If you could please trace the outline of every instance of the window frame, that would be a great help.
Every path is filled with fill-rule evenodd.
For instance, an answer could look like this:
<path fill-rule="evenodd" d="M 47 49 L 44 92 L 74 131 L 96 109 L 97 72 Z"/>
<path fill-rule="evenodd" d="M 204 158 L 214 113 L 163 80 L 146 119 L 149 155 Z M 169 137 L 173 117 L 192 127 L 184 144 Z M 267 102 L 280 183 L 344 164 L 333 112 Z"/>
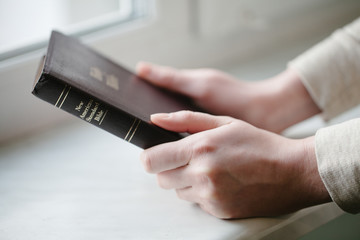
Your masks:
<path fill-rule="evenodd" d="M 126 8 L 121 9 L 117 12 L 112 13 L 105 16 L 101 16 L 78 23 L 72 25 L 60 30 L 68 35 L 80 38 L 86 36 L 90 34 L 96 34 L 109 28 L 113 28 L 115 27 L 124 25 L 140 19 L 145 18 L 149 15 L 149 11 L 145 10 L 149 8 L 150 4 L 153 4 L 153 1 L 139 0 L 117 0 Z M 26 45 L 11 49 L 6 50 L 0 53 L 0 63 L 9 59 L 23 56 L 30 53 L 38 50 L 43 49 L 47 46 L 48 40 L 45 38 L 35 42 L 30 42 Z"/>

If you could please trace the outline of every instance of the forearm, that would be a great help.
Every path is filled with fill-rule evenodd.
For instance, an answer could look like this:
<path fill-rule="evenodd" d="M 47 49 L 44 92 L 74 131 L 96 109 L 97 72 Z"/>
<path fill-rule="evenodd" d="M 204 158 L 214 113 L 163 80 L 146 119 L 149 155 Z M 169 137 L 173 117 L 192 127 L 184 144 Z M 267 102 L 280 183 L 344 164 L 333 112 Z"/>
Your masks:
<path fill-rule="evenodd" d="M 315 115 L 321 112 L 321 111 L 315 103 L 304 86 L 298 74 L 293 69 L 288 69 L 272 78 L 256 83 L 255 86 L 257 89 L 250 98 L 254 99 L 252 100 L 247 108 L 252 110 L 243 115 L 243 119 L 257 126 L 270 131 L 278 133 L 291 126 L 297 123 Z"/>
<path fill-rule="evenodd" d="M 321 112 L 319 108 L 312 99 L 304 85 L 299 76 L 295 71 L 291 69 L 287 69 L 282 73 L 278 75 L 269 81 L 274 81 L 279 87 L 277 97 L 274 98 L 276 102 L 277 107 L 273 109 L 273 117 L 269 117 L 269 125 L 275 125 L 278 121 L 282 122 L 282 130 L 308 118 L 313 116 Z"/>

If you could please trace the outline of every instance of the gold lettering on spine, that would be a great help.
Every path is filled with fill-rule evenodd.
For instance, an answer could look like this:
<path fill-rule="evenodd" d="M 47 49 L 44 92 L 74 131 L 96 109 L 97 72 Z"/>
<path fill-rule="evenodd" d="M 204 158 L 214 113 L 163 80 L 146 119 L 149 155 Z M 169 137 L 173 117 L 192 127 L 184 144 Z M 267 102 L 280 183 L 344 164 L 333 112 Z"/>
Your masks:
<path fill-rule="evenodd" d="M 69 90 L 68 88 L 66 95 L 65 94 L 64 98 L 61 103 L 59 107 L 60 108 L 61 108 L 67 97 L 71 89 L 71 86 L 69 86 Z"/>
<path fill-rule="evenodd" d="M 83 112 L 80 116 L 81 119 L 84 119 L 92 105 L 93 101 L 92 98 L 87 104 Z"/>
<path fill-rule="evenodd" d="M 96 114 L 96 115 L 94 119 L 95 121 L 100 122 L 101 119 L 104 113 L 104 112 L 105 111 L 101 110 L 97 113 Z"/>
<path fill-rule="evenodd" d="M 128 142 L 132 142 L 131 141 L 137 130 L 141 122 L 141 120 L 138 120 L 138 122 L 135 129 L 132 134 L 129 140 L 128 141 Z"/>
<path fill-rule="evenodd" d="M 57 105 L 61 98 L 63 94 L 64 93 L 67 86 L 66 84 L 60 95 L 55 104 L 56 108 L 57 106 Z"/>
<path fill-rule="evenodd" d="M 60 95 L 55 104 L 55 107 L 61 108 L 67 97 L 71 89 L 71 87 L 67 85 L 66 84 Z M 65 96 L 64 94 L 65 92 Z M 60 102 L 60 106 L 59 104 Z"/>
<path fill-rule="evenodd" d="M 127 139 L 131 132 L 133 128 L 134 127 L 137 120 L 136 118 L 135 118 L 131 126 L 124 139 L 124 140 L 128 140 Z"/>
<path fill-rule="evenodd" d="M 95 102 L 95 104 L 94 108 L 89 111 L 91 111 L 89 117 L 86 118 L 86 121 L 91 122 L 91 121 L 95 115 L 98 109 L 99 105 L 99 103 Z"/>
<path fill-rule="evenodd" d="M 108 111 L 107 109 L 103 116 L 100 122 L 99 121 L 99 125 L 101 125 L 103 121 L 104 120 L 106 115 Z"/>
<path fill-rule="evenodd" d="M 79 106 L 78 104 L 75 108 L 76 111 L 80 112 L 84 104 L 84 102 L 82 101 L 80 101 Z"/>

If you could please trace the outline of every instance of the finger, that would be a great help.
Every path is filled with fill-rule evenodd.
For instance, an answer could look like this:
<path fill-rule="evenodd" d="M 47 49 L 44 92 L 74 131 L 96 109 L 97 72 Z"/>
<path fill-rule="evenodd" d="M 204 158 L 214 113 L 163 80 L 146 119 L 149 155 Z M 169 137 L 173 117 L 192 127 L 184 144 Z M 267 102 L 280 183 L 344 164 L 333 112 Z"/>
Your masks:
<path fill-rule="evenodd" d="M 150 173 L 157 173 L 169 170 L 174 169 L 187 165 L 191 159 L 191 147 L 186 139 L 184 139 L 174 142 L 161 144 L 143 151 L 140 157 L 142 163 L 146 171 Z"/>
<path fill-rule="evenodd" d="M 176 189 L 176 193 L 178 197 L 179 198 L 183 200 L 191 202 L 198 203 L 198 197 L 196 193 L 196 192 L 193 187 L 185 187 L 187 188 Z"/>
<path fill-rule="evenodd" d="M 151 121 L 156 125 L 163 128 L 171 131 L 180 132 L 196 133 L 199 132 L 212 129 L 231 123 L 233 120 L 232 118 L 223 116 L 214 116 L 209 114 L 197 112 L 185 111 L 181 111 L 172 113 L 169 114 L 165 113 L 155 114 L 151 115 Z"/>
<path fill-rule="evenodd" d="M 210 200 L 208 199 L 202 199 L 201 195 L 199 193 L 199 189 L 197 189 L 193 187 L 188 187 L 180 189 L 176 189 L 177 196 L 181 199 L 187 201 L 195 203 L 204 211 L 210 214 L 219 218 L 228 219 L 229 215 L 225 214 L 225 213 L 221 207 L 222 206 L 212 204 Z"/>
<path fill-rule="evenodd" d="M 143 62 L 139 62 L 136 67 L 136 71 L 138 75 L 153 84 L 160 87 L 186 95 L 190 97 L 194 97 L 197 92 L 197 88 L 194 87 L 194 83 L 193 79 L 189 73 L 189 72 L 176 69 L 171 67 L 161 66 L 149 63 Z"/>
<path fill-rule="evenodd" d="M 188 169 L 188 165 L 181 167 L 175 169 L 162 172 L 160 172 L 157 176 L 159 186 L 165 189 L 177 189 L 181 188 L 190 187 L 192 182 L 191 176 L 189 173 Z"/>

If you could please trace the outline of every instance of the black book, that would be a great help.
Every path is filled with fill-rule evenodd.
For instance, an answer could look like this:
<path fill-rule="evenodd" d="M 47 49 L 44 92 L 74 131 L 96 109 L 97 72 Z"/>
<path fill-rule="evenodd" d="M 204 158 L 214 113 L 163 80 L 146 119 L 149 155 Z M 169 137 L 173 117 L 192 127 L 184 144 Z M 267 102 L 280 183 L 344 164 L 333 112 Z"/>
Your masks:
<path fill-rule="evenodd" d="M 32 93 L 36 96 L 63 110 L 68 112 L 83 120 L 103 129 L 125 140 L 145 149 L 158 144 L 178 140 L 186 136 L 180 133 L 171 132 L 156 126 L 150 122 L 150 115 L 154 113 L 165 113 L 183 110 L 198 110 L 188 99 L 171 92 L 156 87 L 148 83 L 129 71 L 86 46 L 76 39 L 54 31 L 51 36 L 46 55 L 41 62 Z"/>

